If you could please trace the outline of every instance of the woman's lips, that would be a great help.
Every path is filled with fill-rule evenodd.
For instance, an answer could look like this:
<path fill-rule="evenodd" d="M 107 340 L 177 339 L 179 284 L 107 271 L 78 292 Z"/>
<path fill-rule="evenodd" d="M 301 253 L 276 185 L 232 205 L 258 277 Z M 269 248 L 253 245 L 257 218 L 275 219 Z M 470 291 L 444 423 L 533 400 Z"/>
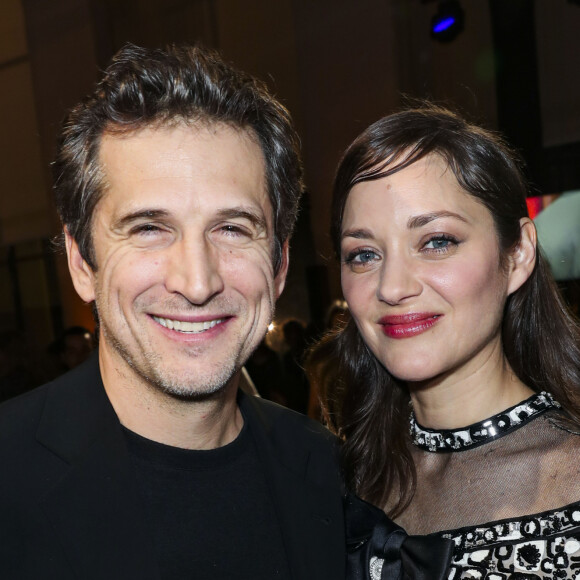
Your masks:
<path fill-rule="evenodd" d="M 406 338 L 418 335 L 430 329 L 443 315 L 435 313 L 411 313 L 406 315 L 386 316 L 380 319 L 379 323 L 382 327 L 384 334 L 391 338 Z"/>

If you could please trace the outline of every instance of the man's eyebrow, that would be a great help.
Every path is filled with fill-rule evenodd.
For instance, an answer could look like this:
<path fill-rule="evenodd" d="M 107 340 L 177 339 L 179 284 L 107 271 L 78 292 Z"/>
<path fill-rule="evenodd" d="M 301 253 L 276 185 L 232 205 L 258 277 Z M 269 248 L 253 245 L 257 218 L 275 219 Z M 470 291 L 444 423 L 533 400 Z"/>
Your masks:
<path fill-rule="evenodd" d="M 114 226 L 116 229 L 128 226 L 135 222 L 150 219 L 160 219 L 169 217 L 170 213 L 166 210 L 160 209 L 147 208 L 145 209 L 137 210 L 123 215 L 114 222 Z M 259 229 L 266 229 L 267 225 L 265 217 L 258 213 L 242 207 L 235 207 L 231 208 L 225 208 L 218 211 L 216 215 L 217 219 L 231 219 L 240 218 L 247 219 Z"/>
<path fill-rule="evenodd" d="M 245 219 L 252 223 L 257 229 L 262 230 L 267 229 L 267 223 L 265 217 L 260 213 L 248 209 L 244 207 L 233 207 L 231 208 L 225 208 L 218 211 L 216 216 L 220 219 L 233 219 L 240 218 Z"/>
<path fill-rule="evenodd" d="M 123 215 L 116 220 L 113 225 L 116 230 L 128 226 L 137 221 L 149 219 L 155 219 L 166 218 L 169 214 L 166 210 L 148 208 L 150 209 L 137 210 Z"/>
<path fill-rule="evenodd" d="M 435 220 L 443 218 L 454 218 L 466 223 L 469 221 L 466 218 L 459 214 L 453 212 L 447 211 L 440 211 L 420 215 L 409 218 L 406 226 L 410 229 L 414 229 L 422 227 Z"/>

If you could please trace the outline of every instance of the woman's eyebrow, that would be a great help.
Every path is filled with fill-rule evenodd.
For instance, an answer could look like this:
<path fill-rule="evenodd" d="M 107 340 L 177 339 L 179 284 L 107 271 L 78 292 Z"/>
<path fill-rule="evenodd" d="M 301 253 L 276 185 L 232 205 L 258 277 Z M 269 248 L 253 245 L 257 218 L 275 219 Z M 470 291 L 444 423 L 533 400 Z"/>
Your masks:
<path fill-rule="evenodd" d="M 369 239 L 373 238 L 372 232 L 363 228 L 358 228 L 360 229 L 347 230 L 342 233 L 341 238 L 346 238 L 346 237 L 358 239 Z"/>
<path fill-rule="evenodd" d="M 461 215 L 453 212 L 447 211 L 440 211 L 420 215 L 409 218 L 406 226 L 410 229 L 414 229 L 422 227 L 435 220 L 443 218 L 454 218 L 466 223 L 468 223 L 467 219 Z"/>

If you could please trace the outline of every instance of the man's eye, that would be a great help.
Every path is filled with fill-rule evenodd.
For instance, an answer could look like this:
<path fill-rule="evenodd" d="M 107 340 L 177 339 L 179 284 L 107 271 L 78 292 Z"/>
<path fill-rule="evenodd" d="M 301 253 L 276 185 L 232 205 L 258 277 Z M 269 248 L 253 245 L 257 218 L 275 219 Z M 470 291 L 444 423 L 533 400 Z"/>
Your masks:
<path fill-rule="evenodd" d="M 129 235 L 138 239 L 149 240 L 147 239 L 151 238 L 155 240 L 166 233 L 167 229 L 160 225 L 149 223 L 145 223 L 136 225 L 129 230 Z"/>
<path fill-rule="evenodd" d="M 132 228 L 131 233 L 134 234 L 145 234 L 145 235 L 161 231 L 159 227 L 153 224 L 142 224 Z"/>
<path fill-rule="evenodd" d="M 232 237 L 245 236 L 250 236 L 251 232 L 248 229 L 238 225 L 232 224 L 226 224 L 221 226 L 220 230 L 228 236 Z"/>

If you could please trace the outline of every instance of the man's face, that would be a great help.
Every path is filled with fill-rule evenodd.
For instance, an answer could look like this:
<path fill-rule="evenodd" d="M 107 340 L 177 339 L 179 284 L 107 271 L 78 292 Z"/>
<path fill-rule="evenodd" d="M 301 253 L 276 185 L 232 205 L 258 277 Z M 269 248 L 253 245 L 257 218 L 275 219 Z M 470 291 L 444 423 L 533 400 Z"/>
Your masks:
<path fill-rule="evenodd" d="M 149 128 L 128 136 L 104 135 L 99 156 L 107 188 L 95 211 L 92 230 L 97 269 L 93 272 L 80 256 L 75 242 L 68 238 L 69 262 L 76 289 L 87 303 L 95 299 L 100 321 L 100 360 L 104 375 L 114 371 L 118 379 L 134 384 L 146 384 L 174 396 L 189 398 L 203 397 L 221 390 L 241 367 L 261 340 L 272 318 L 275 300 L 282 291 L 287 268 L 286 251 L 280 272 L 274 276 L 272 260 L 273 216 L 266 185 L 264 158 L 258 143 L 247 133 L 220 125 Z"/>

